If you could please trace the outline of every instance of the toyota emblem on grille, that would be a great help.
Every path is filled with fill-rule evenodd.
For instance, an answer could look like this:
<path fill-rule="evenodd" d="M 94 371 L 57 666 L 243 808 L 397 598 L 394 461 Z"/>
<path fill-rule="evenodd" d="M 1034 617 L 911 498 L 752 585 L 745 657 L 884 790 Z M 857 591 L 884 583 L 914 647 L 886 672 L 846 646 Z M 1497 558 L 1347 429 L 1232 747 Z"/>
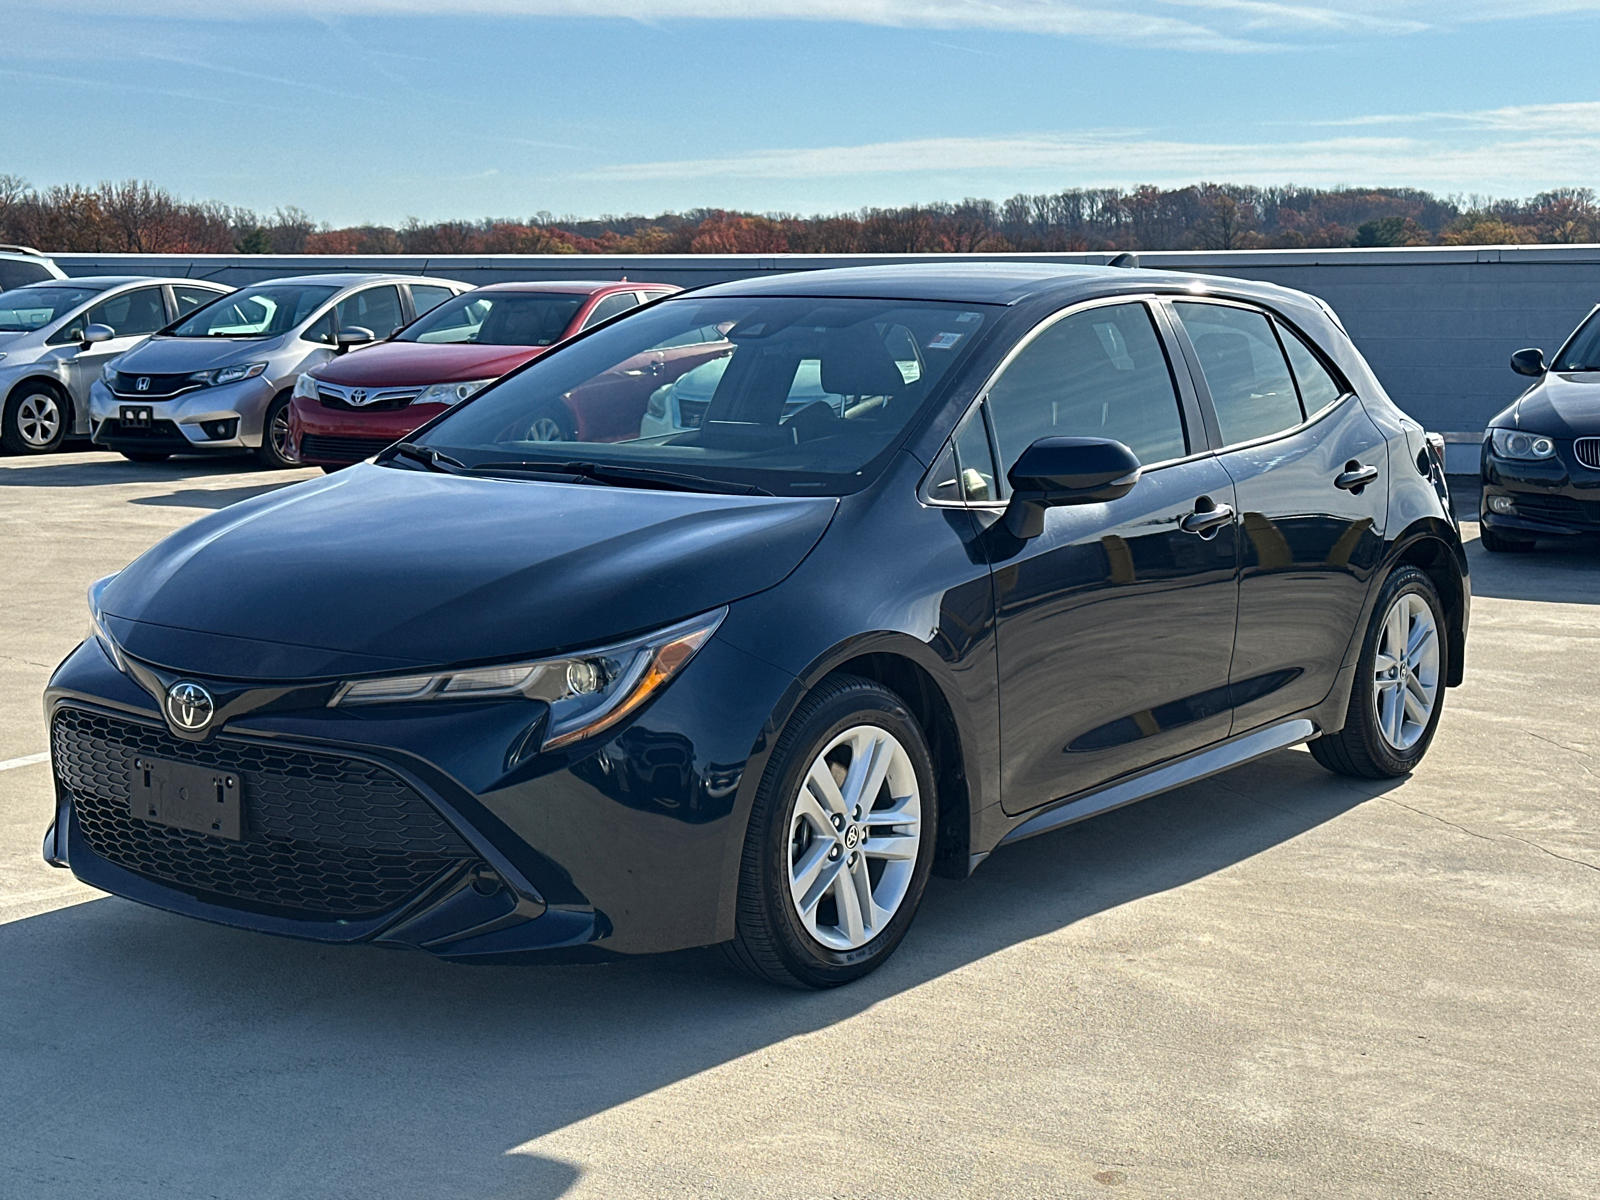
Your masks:
<path fill-rule="evenodd" d="M 135 385 L 137 391 L 143 392 L 148 390 L 151 382 L 150 376 L 142 376 L 137 378 Z"/>
<path fill-rule="evenodd" d="M 358 388 L 352 391 L 349 395 L 349 402 L 355 406 L 360 406 L 366 403 L 368 394 L 366 390 Z"/>
<path fill-rule="evenodd" d="M 189 732 L 198 732 L 206 728 L 212 720 L 215 709 L 213 698 L 205 688 L 193 682 L 179 680 L 168 688 L 165 707 L 168 717 L 178 727 Z"/>

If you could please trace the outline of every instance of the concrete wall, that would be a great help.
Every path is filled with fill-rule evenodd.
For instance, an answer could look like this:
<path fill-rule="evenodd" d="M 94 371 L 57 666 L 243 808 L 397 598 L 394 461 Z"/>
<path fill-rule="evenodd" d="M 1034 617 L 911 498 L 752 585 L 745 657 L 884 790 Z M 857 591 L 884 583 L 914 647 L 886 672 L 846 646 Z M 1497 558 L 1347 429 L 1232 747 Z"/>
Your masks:
<path fill-rule="evenodd" d="M 1144 266 L 1201 271 L 1272 282 L 1317 294 L 1332 304 L 1391 395 L 1430 429 L 1472 436 L 1521 391 L 1524 382 L 1505 365 L 1512 350 L 1535 344 L 1551 352 L 1600 299 L 1600 245 L 1148 253 L 1140 256 Z M 692 286 L 769 273 L 879 263 L 961 259 L 954 255 L 598 256 L 197 256 L 62 254 L 54 259 L 68 275 L 143 273 L 210 278 L 238 285 L 285 275 L 334 270 L 395 271 L 452 278 L 476 284 L 519 279 L 630 279 Z M 1104 263 L 1104 254 L 1026 254 L 994 257 L 1064 263 Z M 1452 458 L 1475 469 L 1475 445 L 1468 454 L 1464 438 Z"/>

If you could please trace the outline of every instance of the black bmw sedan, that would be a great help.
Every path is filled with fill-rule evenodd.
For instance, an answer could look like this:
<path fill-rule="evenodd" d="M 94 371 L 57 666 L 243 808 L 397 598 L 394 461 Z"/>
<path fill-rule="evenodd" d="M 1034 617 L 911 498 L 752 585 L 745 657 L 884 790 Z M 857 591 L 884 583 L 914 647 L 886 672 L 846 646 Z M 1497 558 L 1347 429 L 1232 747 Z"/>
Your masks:
<path fill-rule="evenodd" d="M 59 807 L 43 853 L 95 887 L 182 914 L 309 939 L 416 947 L 458 961 L 554 961 L 723 944 L 743 967 L 788 986 L 836 986 L 875 968 L 901 942 L 932 872 L 962 878 L 998 848 L 1303 742 L 1329 770 L 1376 779 L 1410 772 L 1429 748 L 1448 688 L 1461 680 L 1469 598 L 1466 564 L 1435 447 L 1388 399 L 1328 308 L 1309 296 L 1268 285 L 1138 270 L 982 263 L 814 272 L 727 283 L 660 301 L 576 338 L 457 406 L 368 464 L 238 504 L 192 524 L 91 590 L 92 634 L 57 670 L 46 693 Z M 576 404 L 611 413 L 612 441 L 574 442 L 558 414 Z"/>
<path fill-rule="evenodd" d="M 1583 321 L 1547 366 L 1541 349 L 1521 349 L 1511 357 L 1512 370 L 1536 380 L 1511 406 L 1492 419 L 1485 435 L 1481 458 L 1482 495 L 1479 531 L 1484 548 L 1494 552 L 1528 552 L 1538 539 L 1600 533 L 1600 310 L 1599 306 Z"/>

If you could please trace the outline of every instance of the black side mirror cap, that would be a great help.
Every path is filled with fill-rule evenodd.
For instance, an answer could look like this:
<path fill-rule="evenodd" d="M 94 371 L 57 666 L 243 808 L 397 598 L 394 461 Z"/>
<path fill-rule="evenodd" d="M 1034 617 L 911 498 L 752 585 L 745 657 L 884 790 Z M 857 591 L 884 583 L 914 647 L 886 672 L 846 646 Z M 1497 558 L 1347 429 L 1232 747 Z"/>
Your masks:
<path fill-rule="evenodd" d="M 1510 364 L 1513 371 L 1523 376 L 1538 377 L 1546 373 L 1547 369 L 1542 350 L 1538 348 L 1526 348 L 1517 351 L 1511 355 Z"/>
<path fill-rule="evenodd" d="M 1137 483 L 1142 467 L 1136 455 L 1125 444 L 1110 439 L 1071 437 L 1047 437 L 1032 443 L 1007 473 L 1013 494 L 1006 513 L 1007 527 L 1013 535 L 1026 540 L 1043 533 L 1044 513 L 1047 507 L 1105 502 L 1126 496 Z"/>

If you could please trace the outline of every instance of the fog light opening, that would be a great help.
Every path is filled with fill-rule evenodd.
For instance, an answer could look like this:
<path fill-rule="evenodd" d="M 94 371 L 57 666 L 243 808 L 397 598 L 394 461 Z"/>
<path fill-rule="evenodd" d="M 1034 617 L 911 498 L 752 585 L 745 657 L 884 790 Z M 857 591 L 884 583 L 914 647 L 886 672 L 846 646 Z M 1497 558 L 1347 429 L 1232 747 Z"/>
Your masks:
<path fill-rule="evenodd" d="M 1496 495 L 1488 497 L 1488 506 L 1491 512 L 1503 515 L 1511 515 L 1515 513 L 1515 504 L 1512 497 L 1504 495 Z"/>
<path fill-rule="evenodd" d="M 478 894 L 485 896 L 492 896 L 501 891 L 504 885 L 502 879 L 496 871 L 485 865 L 479 865 L 473 869 L 471 876 L 471 885 Z"/>
<path fill-rule="evenodd" d="M 201 422 L 199 427 L 209 440 L 231 440 L 237 436 L 238 418 L 230 418 L 220 420 Z"/>

